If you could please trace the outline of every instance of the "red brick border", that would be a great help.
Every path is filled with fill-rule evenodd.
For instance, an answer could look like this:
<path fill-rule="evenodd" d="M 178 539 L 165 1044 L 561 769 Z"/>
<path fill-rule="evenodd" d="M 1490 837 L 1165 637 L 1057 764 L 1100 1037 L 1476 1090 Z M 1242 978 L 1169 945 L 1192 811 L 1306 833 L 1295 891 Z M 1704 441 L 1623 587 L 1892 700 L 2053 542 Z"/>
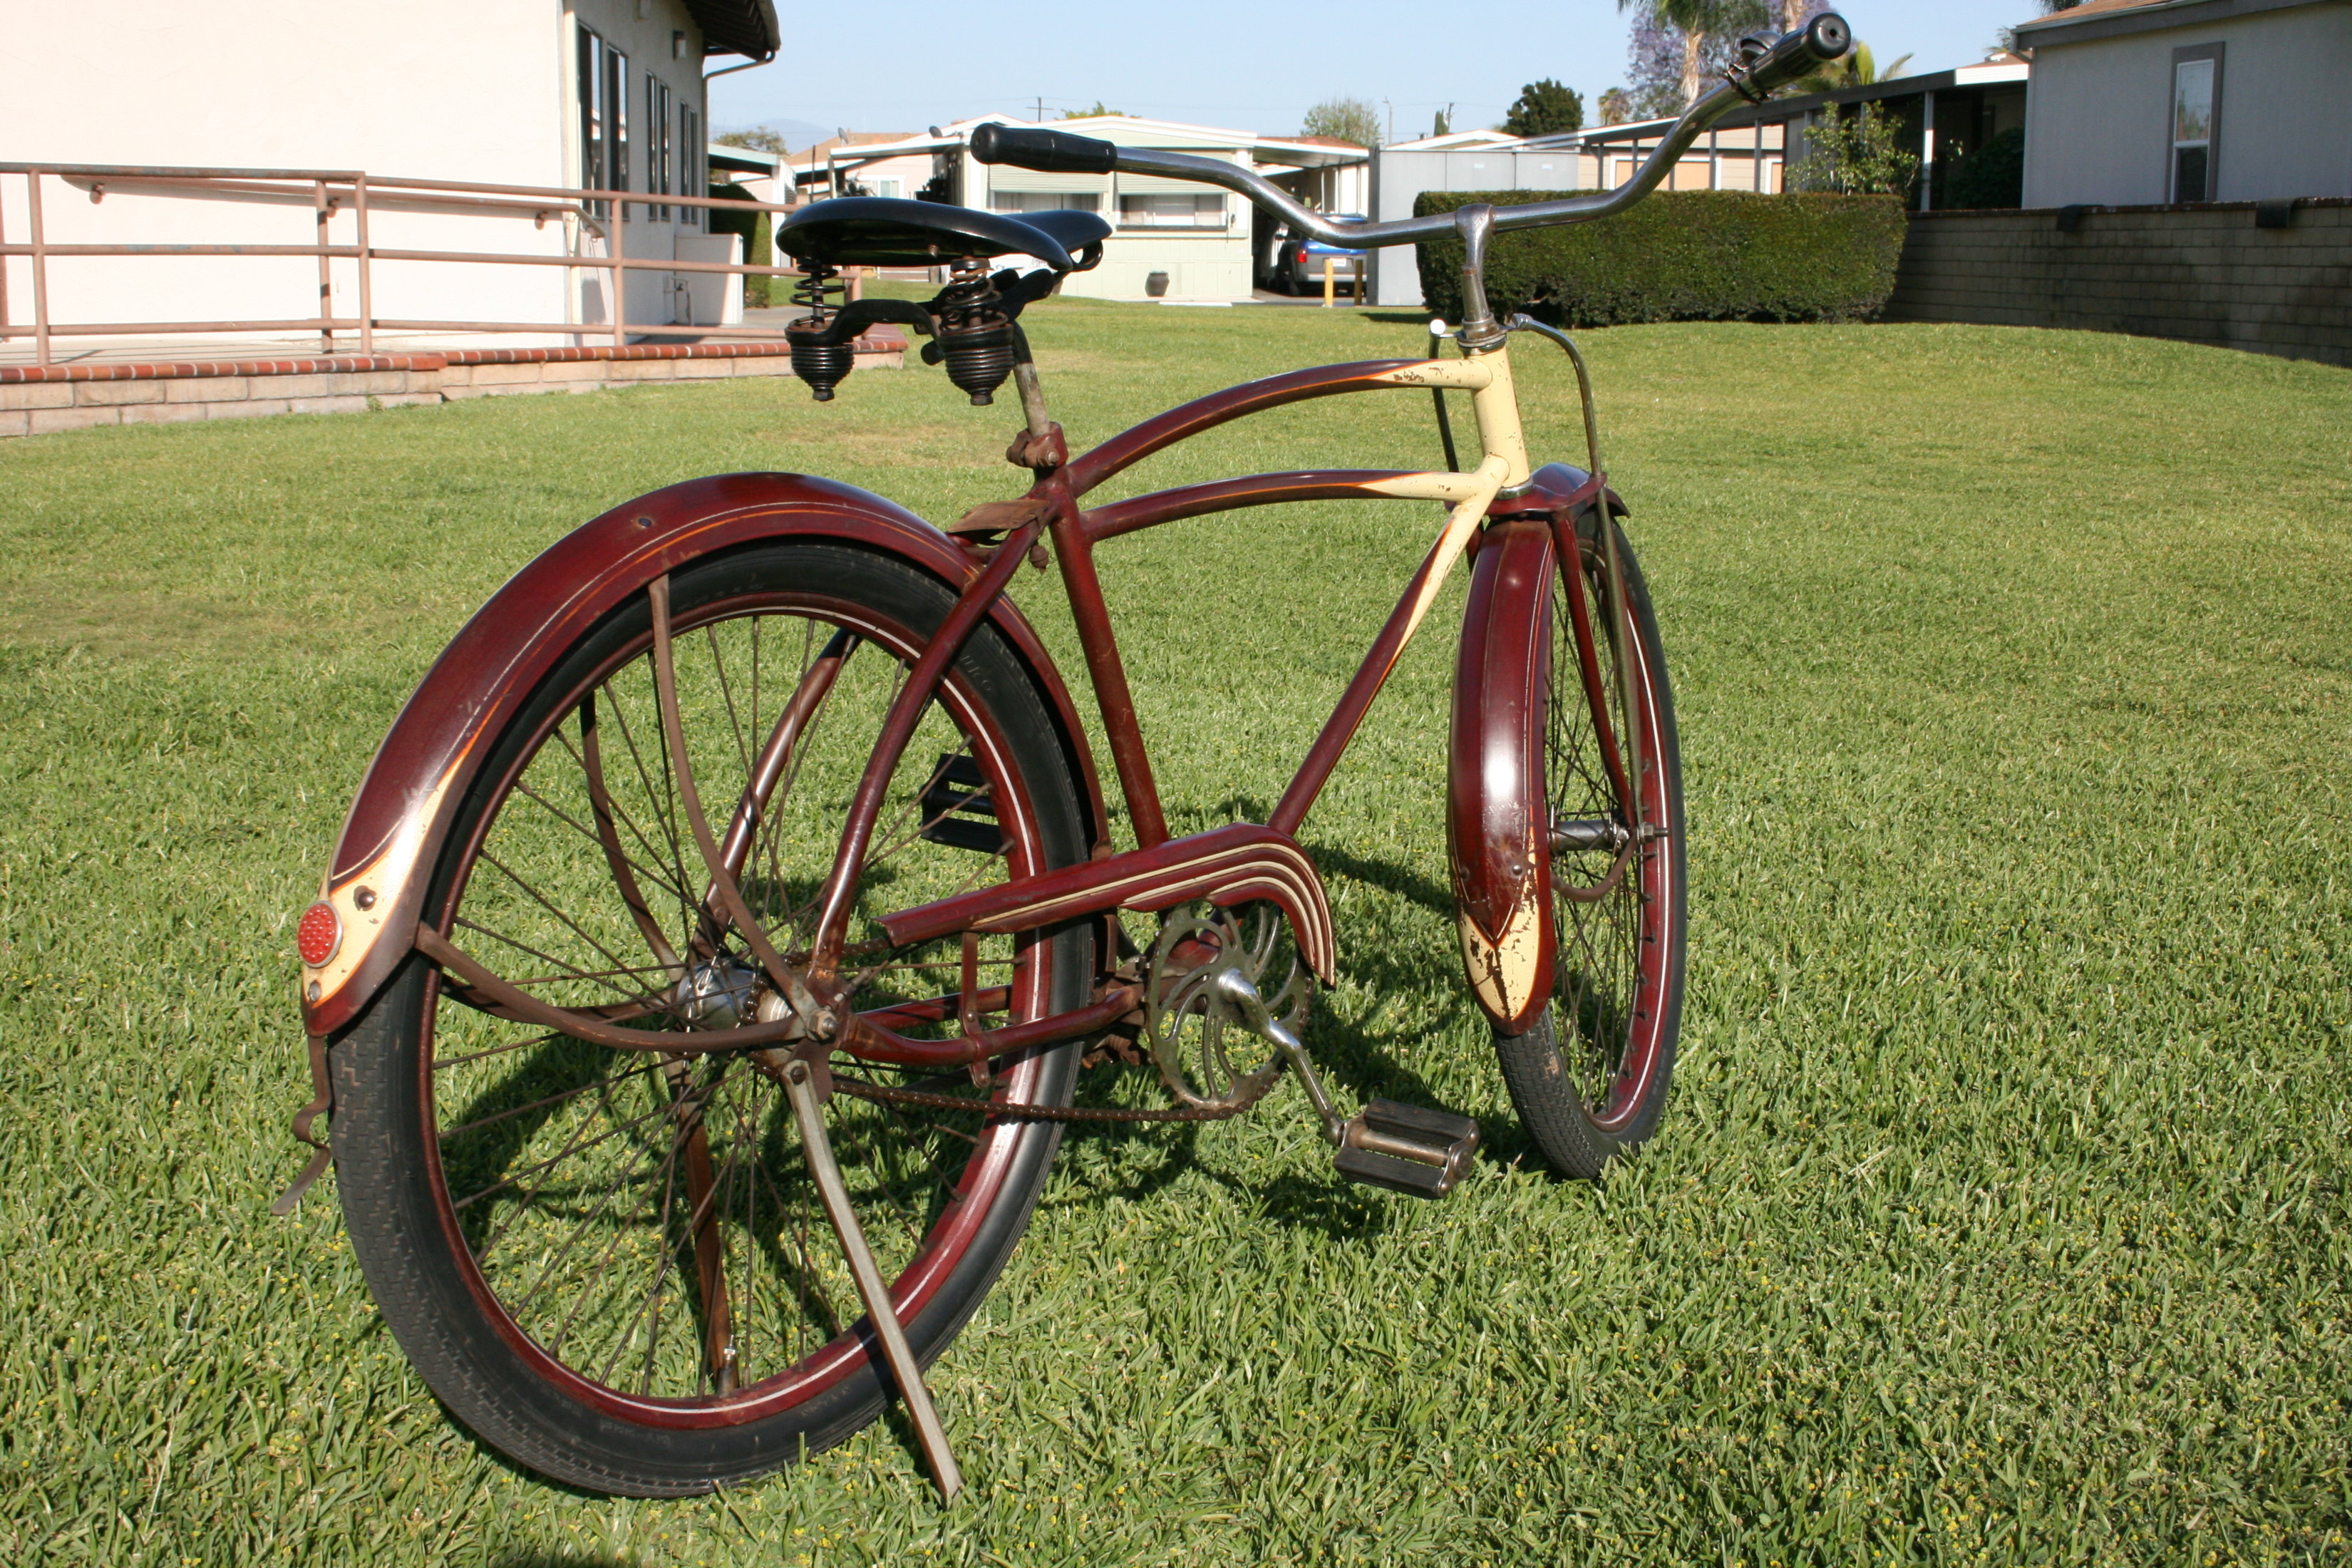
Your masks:
<path fill-rule="evenodd" d="M 768 357 L 788 354 L 790 346 L 781 339 L 677 344 L 607 345 L 572 348 L 483 348 L 391 354 L 324 356 L 295 359 L 233 361 L 184 361 L 35 366 L 0 366 L 0 385 L 85 381 L 130 381 L 212 377 L 251 377 L 389 371 L 436 371 L 457 365 Z M 894 327 L 881 324 L 851 344 L 856 353 L 903 353 L 908 345 L 904 332 Z"/>

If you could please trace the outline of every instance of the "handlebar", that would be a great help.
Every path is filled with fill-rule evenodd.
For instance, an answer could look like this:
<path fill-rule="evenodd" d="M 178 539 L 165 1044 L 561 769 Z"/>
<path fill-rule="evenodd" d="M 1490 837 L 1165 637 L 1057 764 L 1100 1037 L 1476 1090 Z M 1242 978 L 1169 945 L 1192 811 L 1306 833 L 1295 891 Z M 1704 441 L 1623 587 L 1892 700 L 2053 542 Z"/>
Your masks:
<path fill-rule="evenodd" d="M 1194 181 L 1232 189 L 1318 241 L 1343 248 L 1360 249 L 1417 242 L 1457 231 L 1457 218 L 1451 213 L 1379 223 L 1338 221 L 1311 210 L 1263 176 L 1224 160 L 1129 147 L 1053 130 L 1014 128 L 991 123 L 974 129 L 970 144 L 973 158 L 985 164 L 1007 163 L 1041 172 L 1101 174 L 1121 171 Z M 1506 230 L 1599 219 L 1629 208 L 1662 182 L 1685 151 L 1723 117 L 1743 104 L 1760 103 L 1775 90 L 1845 55 L 1852 47 L 1851 30 L 1841 16 L 1827 12 L 1774 42 L 1727 74 L 1724 84 L 1692 105 L 1628 183 L 1612 191 L 1492 209 L 1493 228 Z"/>

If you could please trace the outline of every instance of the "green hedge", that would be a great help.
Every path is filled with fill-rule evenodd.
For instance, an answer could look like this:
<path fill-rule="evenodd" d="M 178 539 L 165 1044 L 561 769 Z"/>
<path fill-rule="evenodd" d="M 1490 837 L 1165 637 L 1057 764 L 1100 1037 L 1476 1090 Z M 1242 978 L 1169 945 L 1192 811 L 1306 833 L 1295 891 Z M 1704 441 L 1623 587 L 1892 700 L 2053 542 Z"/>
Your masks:
<path fill-rule="evenodd" d="M 770 214 L 739 209 L 709 208 L 709 232 L 736 234 L 743 239 L 741 260 L 751 265 L 774 265 Z M 765 276 L 745 275 L 742 279 L 747 308 L 766 308 L 771 302 L 771 285 L 779 280 Z M 745 187 L 732 183 L 710 186 L 707 194 L 715 198 L 745 201 L 757 200 Z"/>
<path fill-rule="evenodd" d="M 1654 194 L 1625 213 L 1601 221 L 1496 235 L 1486 273 L 1490 301 L 1499 317 L 1520 310 L 1554 324 L 1579 327 L 1682 320 L 1847 321 L 1869 317 L 1892 292 L 1907 219 L 1895 195 L 1671 192 Z M 1451 321 L 1462 319 L 1460 238 L 1452 236 L 1417 247 L 1424 297 L 1432 311 Z M 1479 202 L 1503 205 L 1559 199 L 1577 193 L 1511 192 L 1424 192 L 1415 202 L 1416 214 L 1429 215 Z"/>

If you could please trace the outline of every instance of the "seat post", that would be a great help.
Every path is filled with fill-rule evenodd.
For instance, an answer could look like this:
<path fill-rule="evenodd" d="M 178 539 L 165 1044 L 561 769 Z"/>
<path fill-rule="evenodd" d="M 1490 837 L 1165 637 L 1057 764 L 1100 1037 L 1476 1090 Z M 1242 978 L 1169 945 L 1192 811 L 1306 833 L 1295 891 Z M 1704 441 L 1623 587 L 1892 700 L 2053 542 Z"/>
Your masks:
<path fill-rule="evenodd" d="M 1013 367 L 1013 378 L 1021 401 L 1028 433 L 1034 442 L 1043 443 L 1049 441 L 1053 429 L 1035 366 L 1027 351 L 1025 333 L 1015 339 L 1020 352 Z"/>

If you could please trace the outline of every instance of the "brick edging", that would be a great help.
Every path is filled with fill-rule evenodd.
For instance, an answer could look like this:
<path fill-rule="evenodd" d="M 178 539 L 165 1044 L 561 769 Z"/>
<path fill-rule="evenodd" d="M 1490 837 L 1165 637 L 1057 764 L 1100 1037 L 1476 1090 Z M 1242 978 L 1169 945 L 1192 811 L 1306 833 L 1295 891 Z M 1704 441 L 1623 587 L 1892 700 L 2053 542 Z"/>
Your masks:
<path fill-rule="evenodd" d="M 570 348 L 488 348 L 386 354 L 320 356 L 293 359 L 153 362 L 37 366 L 0 366 L 0 385 L 53 383 L 161 380 L 215 377 L 257 377 L 394 371 L 438 371 L 456 365 L 772 357 L 789 353 L 789 345 L 779 339 L 703 343 L 613 345 Z M 908 345 L 905 334 L 894 327 L 881 326 L 852 342 L 855 353 L 903 353 Z"/>

